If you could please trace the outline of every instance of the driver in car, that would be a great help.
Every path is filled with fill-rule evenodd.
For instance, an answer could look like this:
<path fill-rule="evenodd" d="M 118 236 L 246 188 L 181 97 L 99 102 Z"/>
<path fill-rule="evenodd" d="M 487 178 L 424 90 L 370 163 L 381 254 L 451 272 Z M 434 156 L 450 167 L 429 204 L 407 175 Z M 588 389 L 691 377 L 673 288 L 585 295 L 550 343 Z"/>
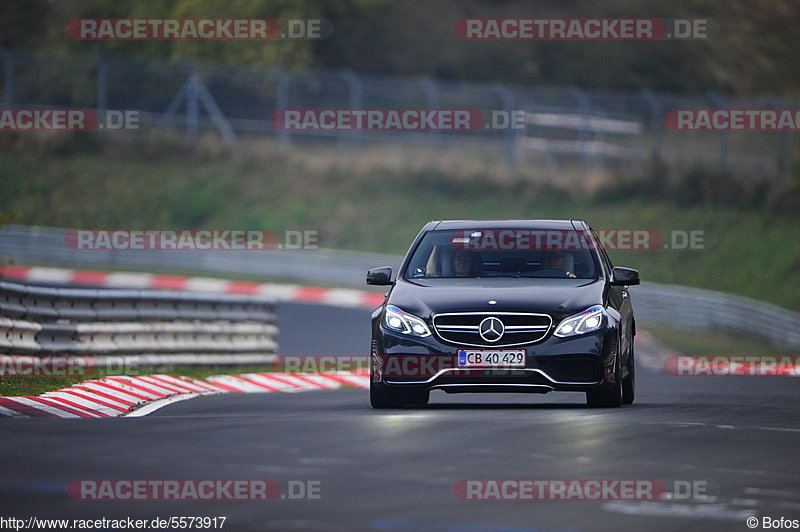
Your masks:
<path fill-rule="evenodd" d="M 567 270 L 566 264 L 566 252 L 562 251 L 543 251 L 541 257 L 541 266 L 540 270 L 558 270 L 564 273 L 565 276 L 571 278 L 576 278 L 576 275 L 572 272 Z"/>
<path fill-rule="evenodd" d="M 476 252 L 460 249 L 453 254 L 453 271 L 455 277 L 477 277 L 480 257 Z"/>

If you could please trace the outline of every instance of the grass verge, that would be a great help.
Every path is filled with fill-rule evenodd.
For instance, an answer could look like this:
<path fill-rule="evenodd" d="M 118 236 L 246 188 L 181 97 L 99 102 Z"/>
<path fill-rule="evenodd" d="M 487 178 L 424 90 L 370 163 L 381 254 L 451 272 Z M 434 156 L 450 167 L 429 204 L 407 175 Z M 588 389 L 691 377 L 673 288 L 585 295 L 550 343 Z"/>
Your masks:
<path fill-rule="evenodd" d="M 772 345 L 764 341 L 721 331 L 703 331 L 682 329 L 650 325 L 642 327 L 660 342 L 681 354 L 693 356 L 769 356 L 792 355 L 787 349 Z"/>
<path fill-rule="evenodd" d="M 679 177 L 654 168 L 636 178 L 610 174 L 595 176 L 565 176 L 560 180 L 537 178 L 534 174 L 509 174 L 449 158 L 424 166 L 412 161 L 385 165 L 367 154 L 349 161 L 331 153 L 283 152 L 256 143 L 249 153 L 228 154 L 212 149 L 189 152 L 167 144 L 159 147 L 138 138 L 121 145 L 105 142 L 57 149 L 27 142 L 0 153 L 0 211 L 17 213 L 14 223 L 90 229 L 208 229 L 317 230 L 319 247 L 403 254 L 420 227 L 429 220 L 452 218 L 520 218 L 545 217 L 586 219 L 597 229 L 650 229 L 668 236 L 674 231 L 703 231 L 702 250 L 610 251 L 615 264 L 639 268 L 643 280 L 706 288 L 748 296 L 796 310 L 800 309 L 800 247 L 796 245 L 800 227 L 797 211 L 785 207 L 793 204 L 794 184 L 771 189 L 755 177 L 750 181 L 736 181 L 730 176 L 693 171 Z"/>

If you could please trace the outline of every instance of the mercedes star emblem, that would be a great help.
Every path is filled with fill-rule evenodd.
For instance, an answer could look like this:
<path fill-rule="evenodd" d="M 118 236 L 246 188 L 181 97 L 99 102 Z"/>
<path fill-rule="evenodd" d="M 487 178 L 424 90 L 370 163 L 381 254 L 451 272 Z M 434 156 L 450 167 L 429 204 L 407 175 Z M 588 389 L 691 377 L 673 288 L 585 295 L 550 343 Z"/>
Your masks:
<path fill-rule="evenodd" d="M 497 317 L 489 317 L 480 322 L 479 329 L 480 336 L 487 342 L 496 342 L 501 338 L 504 332 L 504 325 Z"/>

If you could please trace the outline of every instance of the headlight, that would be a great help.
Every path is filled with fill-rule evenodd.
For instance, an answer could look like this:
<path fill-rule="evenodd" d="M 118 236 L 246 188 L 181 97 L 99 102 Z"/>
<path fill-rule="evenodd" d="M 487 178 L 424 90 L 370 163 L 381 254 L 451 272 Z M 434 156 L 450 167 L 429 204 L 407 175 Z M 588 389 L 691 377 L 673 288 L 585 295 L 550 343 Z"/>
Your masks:
<path fill-rule="evenodd" d="M 431 333 L 427 325 L 421 318 L 405 312 L 393 305 L 388 305 L 384 314 L 383 325 L 389 329 L 414 336 L 422 337 L 429 336 Z"/>
<path fill-rule="evenodd" d="M 566 337 L 578 335 L 594 331 L 600 329 L 604 323 L 605 313 L 604 308 L 600 305 L 596 305 L 578 314 L 564 319 L 557 327 L 554 335 L 560 337 Z"/>

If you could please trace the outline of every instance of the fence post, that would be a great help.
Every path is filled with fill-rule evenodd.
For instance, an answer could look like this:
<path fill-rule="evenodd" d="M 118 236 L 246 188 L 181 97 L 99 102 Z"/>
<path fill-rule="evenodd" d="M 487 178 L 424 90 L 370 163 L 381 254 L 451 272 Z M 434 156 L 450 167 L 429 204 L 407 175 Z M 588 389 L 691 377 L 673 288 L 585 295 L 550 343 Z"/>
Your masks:
<path fill-rule="evenodd" d="M 506 86 L 498 83 L 493 85 L 493 89 L 498 95 L 504 109 L 508 114 L 508 127 L 504 133 L 506 146 L 505 153 L 505 163 L 508 170 L 512 169 L 516 167 L 517 157 L 517 147 L 516 145 L 518 130 L 512 128 L 513 122 L 513 116 L 515 101 L 513 96 Z"/>
<path fill-rule="evenodd" d="M 212 123 L 217 129 L 223 139 L 229 146 L 234 147 L 237 141 L 234 130 L 230 122 L 224 114 L 206 86 L 201 80 L 198 75 L 194 75 L 191 82 L 194 86 L 195 92 L 198 99 L 206 111 Z"/>
<path fill-rule="evenodd" d="M 589 101 L 587 96 L 582 90 L 575 86 L 570 86 L 570 93 L 575 97 L 578 102 L 581 119 L 580 137 L 581 151 L 581 155 L 584 172 L 584 177 L 588 177 L 590 165 L 588 148 L 589 122 Z"/>
<path fill-rule="evenodd" d="M 660 103 L 651 91 L 642 88 L 641 93 L 643 98 L 649 106 L 650 110 L 651 151 L 653 159 L 661 159 L 661 151 L 663 130 L 662 117 L 662 109 Z"/>
<path fill-rule="evenodd" d="M 4 93 L 3 97 L 4 105 L 7 108 L 12 107 L 14 82 L 14 58 L 12 54 L 4 48 L 0 48 L 0 53 L 3 57 L 4 65 Z"/>
<path fill-rule="evenodd" d="M 419 84 L 422 88 L 425 95 L 426 108 L 430 110 L 440 108 L 440 92 L 438 86 L 434 80 L 426 76 L 422 76 L 417 79 Z M 436 130 L 432 130 L 428 132 L 428 137 L 430 140 L 430 145 L 437 149 L 440 147 L 441 135 L 440 131 Z"/>
<path fill-rule="evenodd" d="M 276 91 L 275 112 L 287 110 L 289 102 L 289 77 L 283 68 L 274 65 L 271 70 L 276 80 Z M 283 129 L 276 129 L 277 143 L 279 150 L 283 151 L 289 148 L 290 142 L 290 131 Z"/>
<path fill-rule="evenodd" d="M 97 66 L 97 83 L 96 106 L 96 111 L 100 119 L 104 121 L 107 108 L 108 84 L 108 65 L 103 56 L 98 54 L 95 58 Z"/>
<path fill-rule="evenodd" d="M 349 90 L 349 100 L 348 104 L 350 110 L 356 110 L 362 108 L 363 96 L 363 84 L 358 76 L 352 70 L 347 70 L 340 75 L 347 85 Z M 340 132 L 339 135 L 343 135 L 340 139 L 340 144 L 342 138 L 348 139 L 351 147 L 360 147 L 363 136 L 363 131 L 356 131 L 351 133 L 344 133 Z"/>
<path fill-rule="evenodd" d="M 720 140 L 718 164 L 718 168 L 723 168 L 727 165 L 728 143 L 728 132 L 724 131 L 720 131 Z M 719 109 L 723 109 L 727 107 L 727 101 L 715 92 L 709 91 L 707 94 L 712 103 Z"/>
<path fill-rule="evenodd" d="M 186 138 L 187 144 L 192 145 L 196 144 L 198 136 L 199 122 L 199 103 L 198 84 L 199 80 L 197 74 L 193 71 L 187 84 L 186 103 L 187 107 L 186 118 Z"/>
<path fill-rule="evenodd" d="M 788 144 L 789 138 L 788 131 L 782 129 L 779 134 L 779 158 L 778 162 L 779 172 L 779 176 L 781 180 L 785 180 L 789 162 L 788 157 Z M 769 101 L 779 109 L 782 110 L 786 109 L 786 104 L 777 97 L 774 96 L 769 98 Z"/>

